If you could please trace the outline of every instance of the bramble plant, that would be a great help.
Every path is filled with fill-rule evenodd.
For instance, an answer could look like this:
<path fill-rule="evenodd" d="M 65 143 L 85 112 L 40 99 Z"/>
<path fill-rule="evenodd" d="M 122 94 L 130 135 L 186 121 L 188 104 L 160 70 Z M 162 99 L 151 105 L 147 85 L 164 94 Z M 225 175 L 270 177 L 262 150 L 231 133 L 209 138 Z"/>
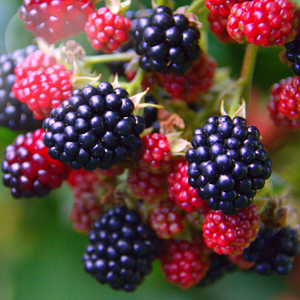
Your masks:
<path fill-rule="evenodd" d="M 272 165 L 258 128 L 250 123 L 246 114 L 251 100 L 252 82 L 258 51 L 264 47 L 282 47 L 281 61 L 289 66 L 295 75 L 281 80 L 270 88 L 268 106 L 270 117 L 285 132 L 300 129 L 300 47 L 300 9 L 297 2 L 285 0 L 220 1 L 210 0 L 196 0 L 183 7 L 176 7 L 176 1 L 164 0 L 153 0 L 151 9 L 144 7 L 136 11 L 131 10 L 131 1 L 108 0 L 104 3 L 97 0 L 59 1 L 25 0 L 17 13 L 27 29 L 34 33 L 36 44 L 0 57 L 0 125 L 13 130 L 27 130 L 27 134 L 21 134 L 6 148 L 2 165 L 3 184 L 10 189 L 14 198 L 43 197 L 65 182 L 72 190 L 74 199 L 70 217 L 74 230 L 88 235 L 89 241 L 82 259 L 84 270 L 100 283 L 117 290 L 134 291 L 151 271 L 153 261 L 158 258 L 166 280 L 184 289 L 206 286 L 233 270 L 255 272 L 259 275 L 287 275 L 292 272 L 294 259 L 300 252 L 299 216 L 292 188 L 272 173 Z M 233 80 L 225 68 L 218 68 L 215 59 L 210 55 L 207 37 L 208 29 L 223 43 L 245 43 L 245 52 L 239 78 Z M 84 47 L 71 38 L 83 32 L 94 51 L 94 55 L 87 55 Z M 106 65 L 108 81 L 102 81 L 97 67 Z"/>

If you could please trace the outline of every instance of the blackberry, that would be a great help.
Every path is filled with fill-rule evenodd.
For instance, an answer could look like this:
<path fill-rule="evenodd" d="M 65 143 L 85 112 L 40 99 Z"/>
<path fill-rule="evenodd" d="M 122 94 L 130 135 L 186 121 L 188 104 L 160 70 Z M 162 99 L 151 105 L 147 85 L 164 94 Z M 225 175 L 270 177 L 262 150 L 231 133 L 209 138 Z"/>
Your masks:
<path fill-rule="evenodd" d="M 292 66 L 292 71 L 293 71 L 295 75 L 300 76 L 300 35 L 298 35 L 293 41 L 285 44 L 286 52 L 286 57 L 289 62 L 293 63 Z"/>
<path fill-rule="evenodd" d="M 263 188 L 266 180 L 271 176 L 271 163 L 263 146 L 259 141 L 260 134 L 258 130 L 255 126 L 247 126 L 246 120 L 241 117 L 236 117 L 232 120 L 229 116 L 213 116 L 208 119 L 202 128 L 197 128 L 193 133 L 192 143 L 192 148 L 187 151 L 186 158 L 189 164 L 188 172 L 189 178 L 189 184 L 196 189 L 201 199 L 207 200 L 210 207 L 215 210 L 220 210 L 225 214 L 236 214 L 239 210 L 247 207 L 253 202 L 253 198 L 256 194 L 257 190 Z"/>
<path fill-rule="evenodd" d="M 131 32 L 133 27 L 135 27 L 138 21 L 141 17 L 144 17 L 149 15 L 153 13 L 153 9 L 143 9 L 136 12 L 132 11 L 126 11 L 125 16 L 127 18 L 131 20 L 132 24 Z M 109 68 L 111 74 L 118 74 L 118 76 L 124 76 L 125 74 L 126 67 L 128 66 L 128 62 L 118 61 L 112 61 L 114 62 L 109 62 L 104 64 Z M 130 40 L 116 50 L 114 51 L 121 53 L 123 53 L 133 49 L 134 48 L 134 44 L 132 38 Z M 99 50 L 99 54 L 103 54 L 103 52 Z"/>
<path fill-rule="evenodd" d="M 118 206 L 111 209 L 96 221 L 93 228 L 89 233 L 90 244 L 86 249 L 83 260 L 85 270 L 93 276 L 98 281 L 103 284 L 107 283 L 114 289 L 118 290 L 122 289 L 128 292 L 135 290 L 137 286 L 143 282 L 143 278 L 151 272 L 151 263 L 156 258 L 159 247 L 159 241 L 154 232 L 148 224 L 143 224 L 140 216 L 137 210 L 131 210 L 124 206 Z"/>
<path fill-rule="evenodd" d="M 151 106 L 144 108 L 143 119 L 144 117 L 146 128 L 153 126 L 153 124 L 157 121 L 158 109 L 154 107 L 149 107 Z M 145 99 L 145 103 L 154 104 L 158 104 L 158 101 L 154 98 L 152 94 L 147 93 L 144 98 Z"/>
<path fill-rule="evenodd" d="M 140 18 L 136 25 L 132 31 L 132 38 L 134 42 L 134 46 L 135 50 L 140 57 L 140 67 L 147 72 L 169 73 L 184 74 L 195 60 L 200 56 L 200 49 L 199 45 L 200 33 L 197 27 L 189 21 L 185 15 L 181 14 L 173 14 L 172 10 L 166 6 L 160 6 L 155 8 L 152 15 Z"/>
<path fill-rule="evenodd" d="M 42 197 L 48 194 L 52 190 L 57 188 L 68 178 L 70 170 L 69 166 L 54 160 L 47 154 L 47 148 L 43 142 L 44 131 L 40 128 L 33 132 L 29 132 L 25 135 L 18 135 L 12 145 L 7 146 L 5 150 L 4 159 L 2 163 L 3 181 L 4 186 L 9 187 L 13 197 L 18 198 L 24 197 L 27 198 L 35 196 Z"/>
<path fill-rule="evenodd" d="M 134 108 L 134 104 L 129 98 L 128 94 L 125 89 L 119 88 L 113 89 L 112 85 L 107 82 L 101 82 L 97 88 L 87 85 L 81 89 L 75 89 L 70 97 L 59 106 L 51 111 L 50 118 L 44 119 L 43 128 L 46 133 L 44 139 L 44 143 L 49 149 L 49 154 L 52 158 L 68 164 L 75 170 L 83 168 L 88 171 L 98 168 L 106 170 L 110 169 L 113 165 L 122 161 L 132 153 L 139 150 L 141 143 L 140 134 L 144 129 L 144 119 L 133 114 Z"/>
<path fill-rule="evenodd" d="M 21 131 L 19 130 L 30 131 L 34 131 L 42 126 L 42 122 L 36 119 L 31 112 L 26 104 L 22 103 L 16 98 L 14 96 L 12 92 L 12 87 L 15 82 L 15 77 L 14 70 L 16 65 L 20 63 L 31 53 L 37 50 L 37 46 L 31 45 L 23 49 L 17 50 L 10 54 L 5 54 L 0 57 L 0 126 L 6 127 L 12 130 Z"/>
<path fill-rule="evenodd" d="M 198 287 L 202 287 L 210 285 L 223 276 L 228 273 L 236 270 L 236 266 L 228 260 L 227 256 L 223 255 L 219 255 L 215 253 L 213 253 L 210 258 L 211 263 L 205 277 L 201 280 L 199 282 L 196 286 Z"/>
<path fill-rule="evenodd" d="M 300 247 L 298 243 L 298 234 L 294 229 L 290 228 L 272 229 L 274 228 L 261 227 L 257 237 L 243 253 L 242 256 L 246 261 L 255 262 L 254 269 L 258 274 L 267 276 L 275 272 L 279 275 L 288 275 L 292 270 L 292 265 L 293 259 L 300 253 Z"/>

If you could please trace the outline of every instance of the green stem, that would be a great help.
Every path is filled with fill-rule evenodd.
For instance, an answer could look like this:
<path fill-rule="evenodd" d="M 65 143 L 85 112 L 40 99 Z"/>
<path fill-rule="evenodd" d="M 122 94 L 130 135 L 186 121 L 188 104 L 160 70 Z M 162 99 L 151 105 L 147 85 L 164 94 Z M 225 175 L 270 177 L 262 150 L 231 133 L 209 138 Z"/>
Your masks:
<path fill-rule="evenodd" d="M 85 60 L 84 65 L 88 65 L 93 64 L 110 62 L 117 61 L 129 61 L 136 57 L 137 55 L 135 51 L 129 51 L 125 53 L 118 53 L 108 54 L 93 56 L 87 56 Z"/>
<path fill-rule="evenodd" d="M 204 4 L 204 0 L 194 0 L 190 5 L 187 10 L 186 12 L 189 12 L 194 13 L 198 11 Z"/>
<path fill-rule="evenodd" d="M 246 102 L 246 108 L 248 104 L 250 99 L 250 95 L 255 65 L 257 55 L 258 51 L 258 46 L 250 43 L 247 45 L 244 57 L 240 76 L 239 81 L 242 81 L 241 82 L 240 86 L 239 84 L 236 90 L 235 95 L 231 104 L 229 112 L 229 115 L 232 116 L 235 111 L 236 111 L 238 107 L 240 102 L 241 96 L 243 96 Z"/>
<path fill-rule="evenodd" d="M 144 70 L 140 68 L 139 68 L 133 80 L 128 84 L 127 89 L 128 94 L 130 95 L 141 86 L 141 84 L 144 74 Z"/>

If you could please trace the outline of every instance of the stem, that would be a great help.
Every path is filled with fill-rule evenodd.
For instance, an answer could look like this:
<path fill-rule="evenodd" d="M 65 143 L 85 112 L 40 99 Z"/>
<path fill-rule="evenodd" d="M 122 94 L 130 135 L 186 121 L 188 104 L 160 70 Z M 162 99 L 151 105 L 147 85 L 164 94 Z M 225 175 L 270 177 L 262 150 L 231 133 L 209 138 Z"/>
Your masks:
<path fill-rule="evenodd" d="M 258 51 L 258 47 L 254 44 L 248 43 L 246 49 L 244 57 L 242 66 L 241 73 L 239 80 L 241 83 L 237 88 L 236 92 L 230 107 L 229 114 L 231 117 L 233 114 L 237 109 L 238 108 L 241 96 L 243 96 L 246 102 L 246 107 L 248 104 L 250 99 L 250 95 L 252 82 L 254 71 L 256 59 Z"/>
<path fill-rule="evenodd" d="M 244 78 L 245 81 L 244 86 L 243 95 L 247 105 L 249 102 L 253 76 L 254 72 L 255 64 L 258 52 L 258 46 L 252 44 L 248 44 L 247 46 L 245 55 L 242 69 L 241 74 L 241 78 Z"/>
<path fill-rule="evenodd" d="M 127 89 L 128 94 L 131 95 L 134 91 L 135 90 L 141 86 L 141 84 L 144 74 L 144 70 L 140 68 L 139 68 L 133 80 L 128 84 Z"/>
<path fill-rule="evenodd" d="M 93 56 L 87 56 L 85 60 L 84 65 L 87 65 L 99 63 L 103 63 L 117 61 L 129 61 L 136 57 L 137 55 L 135 51 L 129 51 L 125 53 L 118 53 L 108 54 Z"/>
<path fill-rule="evenodd" d="M 194 13 L 200 9 L 198 8 L 201 8 L 203 6 L 204 2 L 204 0 L 194 0 L 191 4 L 186 11 L 186 12 L 190 12 Z"/>

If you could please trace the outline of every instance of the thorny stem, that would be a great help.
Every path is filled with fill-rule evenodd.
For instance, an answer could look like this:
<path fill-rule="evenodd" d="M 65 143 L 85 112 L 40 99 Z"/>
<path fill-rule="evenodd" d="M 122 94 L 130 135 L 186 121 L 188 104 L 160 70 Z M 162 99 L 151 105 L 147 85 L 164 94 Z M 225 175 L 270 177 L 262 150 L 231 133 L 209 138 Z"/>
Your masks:
<path fill-rule="evenodd" d="M 194 0 L 190 5 L 187 10 L 186 12 L 190 12 L 193 13 L 198 12 L 198 10 L 202 8 L 204 4 L 204 0 Z"/>
<path fill-rule="evenodd" d="M 138 55 L 136 53 L 135 51 L 129 51 L 125 53 L 118 53 L 108 54 L 93 56 L 86 56 L 86 58 L 84 64 L 85 66 L 88 65 L 99 63 L 103 63 L 117 61 L 129 61 Z"/>
<path fill-rule="evenodd" d="M 252 82 L 255 65 L 257 55 L 258 51 L 258 47 L 257 46 L 250 43 L 247 45 L 244 57 L 243 63 L 239 80 L 242 84 L 238 86 L 233 100 L 230 106 L 229 115 L 231 116 L 237 109 L 238 108 L 241 96 L 243 96 L 246 102 L 246 108 L 249 102 Z"/>

